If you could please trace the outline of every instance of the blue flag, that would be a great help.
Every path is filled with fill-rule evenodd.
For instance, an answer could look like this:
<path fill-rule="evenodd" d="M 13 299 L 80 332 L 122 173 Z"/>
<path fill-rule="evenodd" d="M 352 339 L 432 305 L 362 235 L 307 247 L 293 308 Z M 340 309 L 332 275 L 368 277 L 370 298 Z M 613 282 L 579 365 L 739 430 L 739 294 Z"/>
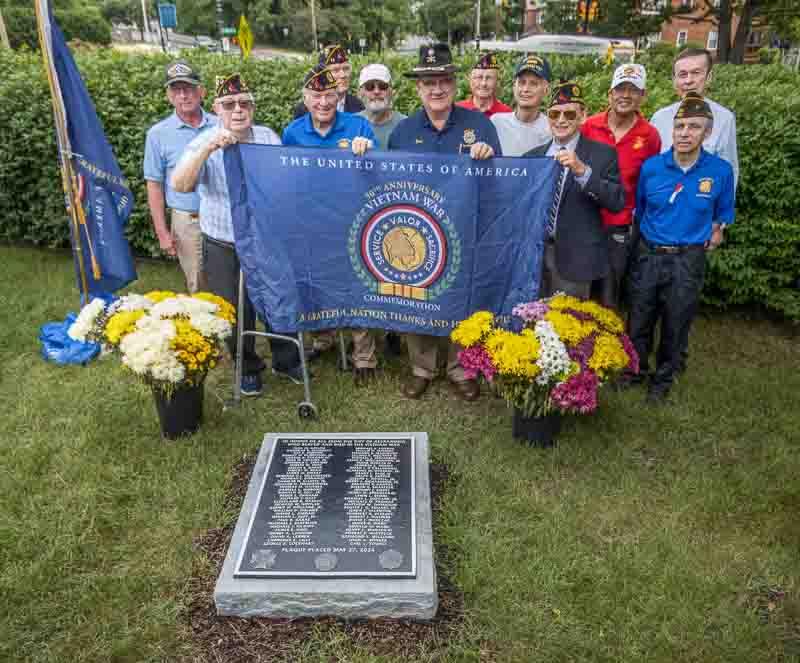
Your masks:
<path fill-rule="evenodd" d="M 88 293 L 81 292 L 85 299 L 118 290 L 137 278 L 135 267 L 124 229 L 133 206 L 133 195 L 106 138 L 94 106 L 58 25 L 50 14 L 51 39 L 53 64 L 63 104 L 72 155 L 61 155 L 62 159 L 70 158 L 77 177 L 76 183 L 81 207 L 79 234 L 74 243 L 82 252 L 87 282 Z M 79 277 L 79 290 L 83 288 Z"/>
<path fill-rule="evenodd" d="M 241 144 L 227 149 L 224 156 L 238 256 L 244 270 L 248 293 L 258 312 L 280 333 L 346 327 L 367 327 L 434 335 L 447 335 L 458 322 L 478 310 L 489 310 L 509 322 L 513 306 L 538 296 L 545 219 L 553 200 L 557 169 L 552 158 L 473 160 L 466 156 L 375 152 L 360 159 L 345 151 Z"/>

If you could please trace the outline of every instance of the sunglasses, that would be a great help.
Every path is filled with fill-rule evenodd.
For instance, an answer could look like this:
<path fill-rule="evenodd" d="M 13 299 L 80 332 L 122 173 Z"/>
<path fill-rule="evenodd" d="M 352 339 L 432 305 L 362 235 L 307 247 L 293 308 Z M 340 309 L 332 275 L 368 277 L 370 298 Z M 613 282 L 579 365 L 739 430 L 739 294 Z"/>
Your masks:
<path fill-rule="evenodd" d="M 249 99 L 240 99 L 238 100 L 229 100 L 221 101 L 220 104 L 224 111 L 229 112 L 234 110 L 237 105 L 243 110 L 249 110 L 253 108 L 253 101 Z"/>
<path fill-rule="evenodd" d="M 363 84 L 364 90 L 371 92 L 375 90 L 376 88 L 381 91 L 387 91 L 389 88 L 389 84 L 382 81 L 369 81 Z"/>
<path fill-rule="evenodd" d="M 558 111 L 560 110 L 548 110 L 547 115 L 549 119 L 555 121 L 559 119 L 562 115 L 568 121 L 574 121 L 578 116 L 578 112 L 574 110 Z"/>

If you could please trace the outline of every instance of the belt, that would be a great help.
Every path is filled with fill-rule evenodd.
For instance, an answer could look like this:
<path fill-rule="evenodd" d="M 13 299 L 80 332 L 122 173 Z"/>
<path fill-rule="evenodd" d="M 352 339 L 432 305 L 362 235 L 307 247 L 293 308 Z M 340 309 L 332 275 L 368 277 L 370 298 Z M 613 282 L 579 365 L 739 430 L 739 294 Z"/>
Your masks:
<path fill-rule="evenodd" d="M 643 239 L 642 240 L 643 245 L 652 253 L 667 254 L 681 254 L 691 250 L 700 249 L 704 249 L 704 244 L 663 245 L 658 245 L 652 244 Z"/>
<path fill-rule="evenodd" d="M 172 208 L 172 211 L 189 217 L 192 220 L 198 220 L 199 218 L 199 213 L 195 212 L 191 212 L 178 209 Z"/>
<path fill-rule="evenodd" d="M 235 244 L 214 238 L 204 233 L 202 236 L 204 240 L 214 245 L 228 249 L 235 249 Z"/>

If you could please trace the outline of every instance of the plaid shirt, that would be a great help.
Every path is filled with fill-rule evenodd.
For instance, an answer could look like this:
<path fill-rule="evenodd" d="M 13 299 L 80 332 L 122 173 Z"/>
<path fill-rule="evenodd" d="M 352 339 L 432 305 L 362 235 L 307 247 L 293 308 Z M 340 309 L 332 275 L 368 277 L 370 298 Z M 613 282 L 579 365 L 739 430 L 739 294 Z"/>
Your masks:
<path fill-rule="evenodd" d="M 224 165 L 224 150 L 218 149 L 210 155 L 200 171 L 196 189 L 200 197 L 199 222 L 202 233 L 216 240 L 230 243 L 234 243 L 234 237 L 229 196 Z M 280 137 L 271 129 L 263 126 L 253 126 L 250 142 L 258 144 L 281 145 Z M 220 129 L 205 132 L 190 142 L 185 151 L 181 161 L 202 150 L 218 133 Z"/>

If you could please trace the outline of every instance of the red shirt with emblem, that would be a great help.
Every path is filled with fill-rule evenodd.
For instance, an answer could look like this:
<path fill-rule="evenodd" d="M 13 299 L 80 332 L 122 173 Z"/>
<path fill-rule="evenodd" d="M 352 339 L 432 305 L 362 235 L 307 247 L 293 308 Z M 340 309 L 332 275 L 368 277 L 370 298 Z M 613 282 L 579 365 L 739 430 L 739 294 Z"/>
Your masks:
<path fill-rule="evenodd" d="M 619 142 L 616 142 L 613 132 L 608 124 L 608 111 L 588 117 L 581 126 L 581 132 L 586 138 L 613 146 L 617 150 L 621 180 L 625 193 L 625 208 L 616 214 L 602 208 L 601 213 L 605 227 L 628 225 L 632 223 L 637 184 L 642 165 L 649 158 L 661 153 L 661 140 L 656 128 L 639 114 L 635 123 Z"/>
<path fill-rule="evenodd" d="M 494 102 L 486 111 L 483 111 L 484 115 L 490 117 L 496 113 L 500 113 L 511 112 L 513 109 L 497 99 Z M 477 111 L 478 109 L 471 98 L 467 100 L 456 102 L 457 106 L 468 109 Z"/>

